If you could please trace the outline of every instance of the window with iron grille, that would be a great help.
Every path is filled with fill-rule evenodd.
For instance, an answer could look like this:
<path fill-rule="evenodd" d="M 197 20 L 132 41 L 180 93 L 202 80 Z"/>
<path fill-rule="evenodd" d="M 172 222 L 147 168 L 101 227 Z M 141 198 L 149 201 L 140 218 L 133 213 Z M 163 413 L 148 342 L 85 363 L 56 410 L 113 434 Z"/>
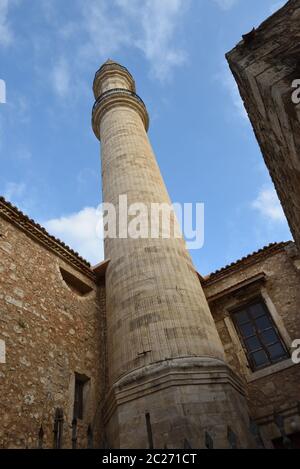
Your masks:
<path fill-rule="evenodd" d="M 250 365 L 252 370 L 256 371 L 289 358 L 289 353 L 271 316 L 269 311 L 262 299 L 258 299 L 232 312 L 232 315 L 234 323 L 243 345 Z"/>

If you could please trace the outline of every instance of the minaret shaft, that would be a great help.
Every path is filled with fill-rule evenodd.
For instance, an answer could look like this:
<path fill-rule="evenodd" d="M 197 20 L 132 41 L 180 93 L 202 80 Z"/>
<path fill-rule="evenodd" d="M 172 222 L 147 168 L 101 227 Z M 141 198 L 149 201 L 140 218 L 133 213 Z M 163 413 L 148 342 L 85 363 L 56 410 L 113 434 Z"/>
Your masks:
<path fill-rule="evenodd" d="M 222 347 L 196 273 L 182 239 L 114 239 L 105 241 L 105 257 L 111 259 L 107 274 L 107 310 L 108 331 L 111 337 L 109 344 L 109 355 L 112 359 L 110 369 L 110 377 L 113 382 L 128 372 L 147 364 L 178 357 L 194 356 L 224 358 Z M 110 202 L 117 205 L 119 196 L 127 195 L 128 205 L 143 202 L 149 211 L 151 203 L 170 203 L 169 198 L 152 151 L 143 123 L 135 110 L 122 107 L 115 107 L 107 112 L 101 120 L 103 193 L 105 202 Z"/>
<path fill-rule="evenodd" d="M 248 432 L 244 429 L 248 418 L 240 383 L 224 363 L 224 351 L 197 274 L 182 239 L 172 236 L 168 239 L 138 239 L 126 238 L 105 240 L 105 256 L 111 260 L 106 275 L 108 370 L 111 391 L 107 399 L 106 412 L 107 428 L 111 445 L 117 447 L 147 447 L 146 414 L 150 414 L 155 431 L 156 445 L 166 444 L 170 447 L 181 447 L 185 438 L 200 442 L 204 428 L 210 426 L 208 413 L 218 428 L 223 425 L 223 433 L 215 436 L 220 446 L 225 446 L 226 425 L 240 419 L 241 439 L 245 444 Z M 148 115 L 143 103 L 135 94 L 135 84 L 129 72 L 118 64 L 108 63 L 102 67 L 96 76 L 94 87 L 97 101 L 93 113 L 93 127 L 97 136 L 101 138 L 103 194 L 104 202 L 114 204 L 119 216 L 119 196 L 126 196 L 128 204 L 143 203 L 150 210 L 151 204 L 171 203 L 147 135 Z M 211 409 L 214 400 L 215 412 Z M 118 83 L 118 88 L 114 89 L 114 83 Z"/>

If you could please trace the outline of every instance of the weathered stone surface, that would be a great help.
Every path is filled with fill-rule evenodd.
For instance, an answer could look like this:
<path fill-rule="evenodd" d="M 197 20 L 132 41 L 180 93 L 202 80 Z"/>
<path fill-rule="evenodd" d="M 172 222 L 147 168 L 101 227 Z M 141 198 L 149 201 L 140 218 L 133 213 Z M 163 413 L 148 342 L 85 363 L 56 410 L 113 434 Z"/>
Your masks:
<path fill-rule="evenodd" d="M 3 364 L 6 362 L 6 345 L 5 341 L 1 339 L 0 342 L 0 363 Z M 2 374 L 4 375 L 3 372 Z"/>
<path fill-rule="evenodd" d="M 224 359 L 224 351 L 199 281 L 183 239 L 173 236 L 163 239 L 161 225 L 157 237 L 133 239 L 130 235 L 121 239 L 105 239 L 105 257 L 111 259 L 106 274 L 108 371 L 111 398 L 107 400 L 106 413 L 109 443 L 112 447 L 145 447 L 149 443 L 145 437 L 145 414 L 155 412 L 157 428 L 166 423 L 163 416 L 168 414 L 168 425 L 175 428 L 168 436 L 168 447 L 183 446 L 184 432 L 187 436 L 195 432 L 196 426 L 204 436 L 205 428 L 201 420 L 209 406 L 209 394 L 222 411 L 216 414 L 217 426 L 224 429 L 227 421 L 239 421 L 239 434 L 244 446 L 251 446 L 248 428 L 248 417 L 243 392 L 233 378 L 229 377 Z M 145 204 L 150 214 L 152 204 L 165 204 L 170 207 L 170 200 L 146 132 L 147 112 L 136 95 L 128 99 L 128 93 L 132 92 L 130 74 L 118 64 L 104 65 L 96 76 L 94 87 L 96 102 L 93 114 L 93 127 L 96 135 L 101 138 L 101 153 L 104 202 L 114 204 L 119 218 L 119 196 L 127 196 L 128 206 L 137 203 Z M 186 379 L 174 383 L 171 377 L 174 361 L 186 358 Z M 203 361 L 199 360 L 194 367 L 189 361 L 190 357 L 211 358 L 211 368 L 206 370 L 209 387 L 201 378 L 203 374 Z M 184 415 L 183 407 L 188 404 L 187 394 L 193 389 L 194 415 Z M 131 398 L 136 381 L 141 382 L 141 387 L 133 405 Z M 148 365 L 151 369 L 151 397 L 142 384 L 147 388 Z M 218 438 L 220 446 L 226 446 L 226 431 L 220 431 Z M 221 367 L 224 379 L 221 385 L 213 378 Z M 231 399 L 242 402 L 232 414 Z M 167 393 L 176 403 L 166 407 Z M 160 363 L 166 363 L 166 369 L 160 374 Z M 196 376 L 192 384 L 188 378 L 190 372 Z M 198 445 L 204 445 L 204 437 L 196 439 Z M 148 226 L 148 217 L 140 221 L 143 226 Z M 157 445 L 164 445 L 163 439 L 158 438 Z M 162 382 L 168 391 L 159 390 Z M 221 392 L 228 391 L 227 400 Z M 127 72 L 127 81 L 122 79 Z M 117 81 L 120 89 L 115 89 Z"/>
<path fill-rule="evenodd" d="M 71 424 L 73 416 L 74 393 L 70 391 L 75 372 L 88 376 L 91 381 L 91 390 L 84 416 L 84 421 L 79 421 L 78 436 L 78 447 L 87 447 L 87 430 L 89 423 L 93 426 L 96 444 L 100 445 L 102 440 L 101 401 L 104 390 L 105 369 L 104 342 L 104 332 L 105 295 L 104 286 L 97 286 L 91 279 L 33 240 L 15 226 L 4 219 L 0 217 L 0 247 L 1 257 L 0 288 L 0 393 L 1 397 L 0 448 L 36 448 L 38 444 L 38 432 L 42 424 L 44 432 L 44 447 L 51 448 L 53 444 L 53 430 L 55 409 L 60 406 L 64 411 L 65 418 L 63 440 L 63 447 L 71 447 Z M 92 287 L 92 292 L 84 298 L 70 290 L 60 274 L 59 266 L 68 269 Z M 13 277 L 9 274 L 12 270 L 17 274 Z"/>
<path fill-rule="evenodd" d="M 292 102 L 292 96 L 296 89 L 292 87 L 293 82 L 300 79 L 299 57 L 300 53 L 300 9 L 299 0 L 289 0 L 286 5 L 266 21 L 256 30 L 252 40 L 240 42 L 227 56 L 228 61 L 237 83 L 267 166 L 269 170 L 282 204 L 295 240 L 300 250 L 300 103 Z"/>
<path fill-rule="evenodd" d="M 272 440 L 280 436 L 279 430 L 274 423 L 274 411 L 284 416 L 286 433 L 300 431 L 299 403 L 300 381 L 299 366 L 287 360 L 256 372 L 250 370 L 245 352 L 231 319 L 231 309 L 257 296 L 263 298 L 286 345 L 290 350 L 292 341 L 300 338 L 300 257 L 294 243 L 274 244 L 202 280 L 202 287 L 182 239 L 120 239 L 106 240 L 105 249 L 108 260 L 94 269 L 63 243 L 47 234 L 45 230 L 0 198 L 0 448 L 37 448 L 40 427 L 44 430 L 44 447 L 52 448 L 55 409 L 60 408 L 64 411 L 63 447 L 71 447 L 75 373 L 90 378 L 84 392 L 85 407 L 83 420 L 78 420 L 77 447 L 86 447 L 88 424 L 93 428 L 95 446 L 100 447 L 104 442 L 115 448 L 148 448 L 150 429 L 155 447 L 182 448 L 185 439 L 194 447 L 200 448 L 205 445 L 205 431 L 213 438 L 215 447 L 228 447 L 228 425 L 235 432 L 239 447 L 254 447 L 255 443 L 249 432 L 249 414 L 260 426 L 265 445 L 272 448 Z M 109 61 L 109 69 L 102 68 L 94 87 L 96 97 L 116 87 L 126 89 L 130 93 L 109 95 L 104 108 L 98 107 L 94 115 L 93 125 L 96 135 L 102 139 L 102 161 L 104 200 L 116 203 L 120 194 L 127 194 L 129 203 L 170 202 L 146 133 L 148 118 L 145 107 L 135 95 L 134 80 L 125 68 Z M 258 108 L 264 117 L 264 98 L 260 102 L 256 94 Z M 271 42 L 265 45 L 270 52 L 278 44 Z"/>
<path fill-rule="evenodd" d="M 235 329 L 231 313 L 232 309 L 246 302 L 258 297 L 264 300 L 288 349 L 292 352 L 291 344 L 296 339 L 300 339 L 300 276 L 294 264 L 300 258 L 292 243 L 274 245 L 230 267 L 208 277 L 203 283 L 204 288 L 220 336 L 225 350 L 226 360 L 244 382 L 251 415 L 255 419 L 261 424 L 266 443 L 269 447 L 271 440 L 280 436 L 273 420 L 274 412 L 282 412 L 286 417 L 286 431 L 293 434 L 296 429 L 290 426 L 292 422 L 298 421 L 298 407 L 300 387 L 300 365 L 293 364 L 290 360 L 280 364 L 266 368 L 258 372 L 251 372 L 245 352 Z M 264 281 L 252 284 L 249 280 L 257 278 L 260 273 L 265 275 Z M 237 287 L 248 280 L 248 285 L 238 291 Z"/>

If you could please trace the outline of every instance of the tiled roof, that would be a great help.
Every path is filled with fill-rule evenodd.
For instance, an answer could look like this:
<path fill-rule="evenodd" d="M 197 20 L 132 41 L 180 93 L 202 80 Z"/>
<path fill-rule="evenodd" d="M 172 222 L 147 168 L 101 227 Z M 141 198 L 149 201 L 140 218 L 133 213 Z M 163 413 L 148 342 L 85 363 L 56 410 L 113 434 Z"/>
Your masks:
<path fill-rule="evenodd" d="M 7 219 L 30 236 L 61 257 L 66 261 L 74 265 L 74 267 L 82 271 L 94 280 L 95 276 L 89 263 L 63 242 L 55 237 L 49 234 L 46 229 L 27 216 L 3 197 L 0 196 L 0 215 Z"/>
<path fill-rule="evenodd" d="M 289 242 L 272 243 L 228 265 L 212 273 L 203 279 L 203 285 L 207 285 L 211 282 L 218 280 L 220 278 L 229 274 L 233 271 L 243 268 L 256 262 L 260 260 L 264 257 L 267 257 L 278 252 L 290 244 L 290 240 Z"/>
<path fill-rule="evenodd" d="M 3 197 L 0 196 L 0 215 L 7 219 L 30 236 L 39 242 L 62 258 L 67 262 L 73 264 L 74 267 L 82 271 L 94 280 L 96 279 L 96 274 L 89 263 L 76 252 L 59 239 L 49 234 L 46 229 L 27 216 Z M 273 254 L 281 250 L 291 242 L 282 242 L 280 243 L 273 243 L 226 266 L 218 270 L 203 278 L 201 276 L 201 281 L 204 286 L 220 278 L 229 274 L 233 271 L 254 263 L 262 258 Z M 100 265 L 105 264 L 106 261 Z"/>

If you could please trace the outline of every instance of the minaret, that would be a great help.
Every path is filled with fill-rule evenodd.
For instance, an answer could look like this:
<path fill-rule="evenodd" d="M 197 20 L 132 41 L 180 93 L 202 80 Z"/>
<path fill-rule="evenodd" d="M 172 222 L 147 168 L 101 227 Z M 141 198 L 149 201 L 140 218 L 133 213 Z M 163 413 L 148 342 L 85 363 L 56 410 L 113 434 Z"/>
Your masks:
<path fill-rule="evenodd" d="M 193 448 L 204 447 L 206 431 L 213 437 L 216 447 L 228 447 L 227 435 L 229 426 L 236 434 L 241 446 L 248 447 L 251 439 L 248 434 L 248 414 L 241 383 L 224 362 L 224 351 L 197 274 L 183 240 L 175 236 L 165 240 L 161 236 L 156 239 L 133 239 L 126 237 L 105 240 L 105 256 L 110 262 L 106 272 L 107 330 L 109 390 L 105 405 L 105 420 L 108 443 L 110 448 L 147 448 L 153 444 L 155 448 L 182 448 L 186 439 Z M 103 195 L 104 202 L 113 204 L 119 212 L 119 196 L 127 196 L 128 205 L 143 202 L 149 208 L 152 203 L 165 203 L 170 205 L 170 200 L 147 135 L 149 120 L 145 105 L 136 93 L 134 79 L 126 68 L 109 59 L 96 73 L 93 87 L 96 100 L 93 110 L 93 129 L 101 144 Z"/>

